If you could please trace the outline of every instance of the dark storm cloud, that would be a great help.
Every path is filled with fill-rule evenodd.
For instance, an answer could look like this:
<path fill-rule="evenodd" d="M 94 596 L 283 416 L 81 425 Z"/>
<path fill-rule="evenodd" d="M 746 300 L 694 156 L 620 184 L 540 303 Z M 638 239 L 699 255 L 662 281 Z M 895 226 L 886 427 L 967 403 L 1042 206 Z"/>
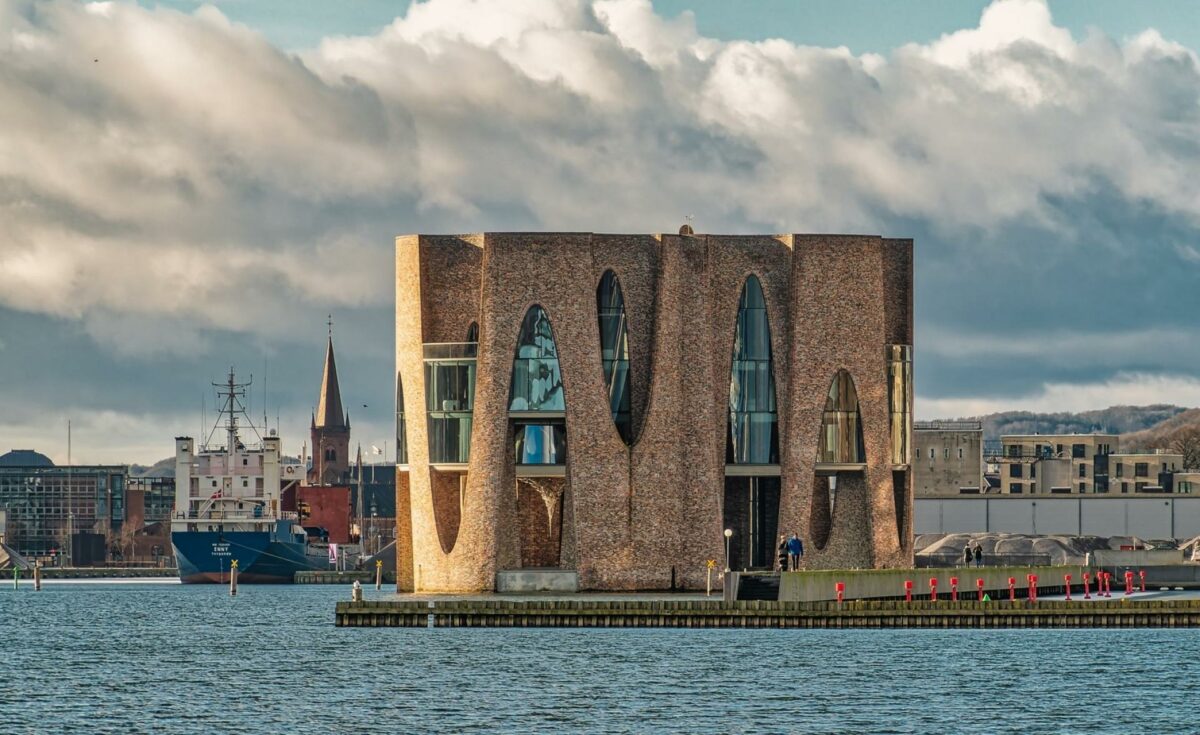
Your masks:
<path fill-rule="evenodd" d="M 1200 402 L 1194 285 L 1200 262 L 1200 74 L 1195 53 L 1151 31 L 1121 42 L 1098 35 L 1073 39 L 1038 0 L 1000 0 L 987 8 L 978 26 L 884 56 L 771 42 L 718 41 L 699 36 L 690 17 L 660 18 L 646 0 L 429 1 L 371 37 L 329 38 L 311 53 L 287 54 L 208 6 L 191 15 L 121 3 L 16 2 L 0 6 L 0 351 L 11 420 L 0 428 L 0 447 L 56 436 L 66 415 L 95 430 L 97 459 L 153 460 L 169 452 L 151 449 L 194 419 L 200 389 L 231 361 L 256 368 L 266 354 L 290 452 L 299 448 L 319 375 L 325 314 L 335 313 L 344 389 L 364 411 L 355 433 L 376 443 L 391 434 L 392 238 L 396 233 L 517 229 L 671 231 L 692 213 L 701 232 L 874 232 L 917 238 L 918 415 L 961 414 L 988 407 L 1063 408 L 1082 402 Z"/>

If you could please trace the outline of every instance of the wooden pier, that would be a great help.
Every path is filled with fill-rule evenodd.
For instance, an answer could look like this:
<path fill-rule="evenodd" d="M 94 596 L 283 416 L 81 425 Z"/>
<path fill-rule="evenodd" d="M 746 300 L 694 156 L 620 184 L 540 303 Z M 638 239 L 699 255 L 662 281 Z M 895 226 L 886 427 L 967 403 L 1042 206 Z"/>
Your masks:
<path fill-rule="evenodd" d="M 505 627 L 602 628 L 956 628 L 987 629 L 1022 628 L 1093 628 L 1200 627 L 1200 600 L 1176 599 L 1146 600 L 1115 598 L 1102 601 L 1018 601 L 967 602 L 882 600 L 814 603 L 759 601 L 728 602 L 701 600 L 425 600 L 337 602 L 336 623 L 337 627 Z"/>

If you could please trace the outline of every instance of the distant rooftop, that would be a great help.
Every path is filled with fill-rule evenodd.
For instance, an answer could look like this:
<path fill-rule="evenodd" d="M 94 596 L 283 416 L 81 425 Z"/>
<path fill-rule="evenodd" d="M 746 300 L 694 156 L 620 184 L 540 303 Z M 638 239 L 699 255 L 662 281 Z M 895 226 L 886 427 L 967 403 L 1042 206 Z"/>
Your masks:
<path fill-rule="evenodd" d="M 1061 434 L 1047 433 L 1043 434 L 1039 433 L 1007 434 L 1002 435 L 1002 439 L 1012 439 L 1035 438 L 1046 439 L 1058 437 L 1062 438 L 1071 437 L 1116 437 L 1120 434 L 1113 432 L 1109 432 L 1095 431 L 1086 433 L 1069 433 Z"/>
<path fill-rule="evenodd" d="M 54 463 L 46 456 L 31 449 L 14 449 L 0 456 L 0 467 L 55 467 Z"/>
<path fill-rule="evenodd" d="M 913 430 L 959 431 L 982 431 L 982 423 L 977 421 L 953 421 L 935 420 L 933 421 L 915 421 L 913 425 Z"/>

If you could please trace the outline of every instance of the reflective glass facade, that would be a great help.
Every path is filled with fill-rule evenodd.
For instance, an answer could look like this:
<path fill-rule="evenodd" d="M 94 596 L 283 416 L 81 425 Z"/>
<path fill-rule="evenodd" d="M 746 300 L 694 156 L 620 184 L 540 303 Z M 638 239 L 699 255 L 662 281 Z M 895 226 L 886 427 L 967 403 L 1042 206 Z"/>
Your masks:
<path fill-rule="evenodd" d="M 112 536 L 120 531 L 124 517 L 126 468 L 122 466 L 75 466 L 68 467 L 0 467 L 0 506 L 7 511 L 6 543 L 27 557 L 47 557 L 53 549 L 60 555 L 66 555 L 71 533 L 91 532 Z"/>
<path fill-rule="evenodd" d="M 779 464 L 779 442 L 773 365 L 766 303 L 759 279 L 751 275 L 744 285 L 740 300 L 735 334 L 729 394 L 729 431 L 727 437 L 726 464 Z"/>
<path fill-rule="evenodd" d="M 559 421 L 555 423 L 516 425 L 515 430 L 515 464 L 520 465 L 564 465 L 566 460 L 566 436 L 565 425 Z"/>
<path fill-rule="evenodd" d="M 818 461 L 826 463 L 847 463 L 854 464 L 866 462 L 866 458 L 856 390 L 852 377 L 844 370 L 839 370 L 832 381 L 823 413 L 823 423 L 819 441 Z"/>
<path fill-rule="evenodd" d="M 476 375 L 477 344 L 473 343 L 425 344 L 425 390 L 428 419 L 429 462 L 436 464 L 466 464 L 469 460 L 470 444 Z"/>
<path fill-rule="evenodd" d="M 619 281 L 613 271 L 606 271 L 597 290 L 597 302 L 602 362 L 613 420 L 620 435 L 627 445 L 632 442 L 632 424 L 631 420 L 628 334 L 623 296 Z"/>
<path fill-rule="evenodd" d="M 535 305 L 528 310 L 522 324 L 513 363 L 510 392 L 509 410 L 515 412 L 561 412 L 566 409 L 559 363 L 551 325 L 547 313 L 539 306 Z"/>

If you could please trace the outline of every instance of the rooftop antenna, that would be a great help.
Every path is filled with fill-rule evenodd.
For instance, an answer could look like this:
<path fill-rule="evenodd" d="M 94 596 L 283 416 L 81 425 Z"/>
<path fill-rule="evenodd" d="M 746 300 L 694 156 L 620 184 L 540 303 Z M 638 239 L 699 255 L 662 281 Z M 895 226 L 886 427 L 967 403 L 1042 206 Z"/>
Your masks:
<path fill-rule="evenodd" d="M 267 379 L 267 356 L 264 348 L 263 362 L 264 360 L 263 383 L 263 427 L 264 431 L 269 432 L 268 415 L 268 411 L 267 404 L 268 400 Z"/>

